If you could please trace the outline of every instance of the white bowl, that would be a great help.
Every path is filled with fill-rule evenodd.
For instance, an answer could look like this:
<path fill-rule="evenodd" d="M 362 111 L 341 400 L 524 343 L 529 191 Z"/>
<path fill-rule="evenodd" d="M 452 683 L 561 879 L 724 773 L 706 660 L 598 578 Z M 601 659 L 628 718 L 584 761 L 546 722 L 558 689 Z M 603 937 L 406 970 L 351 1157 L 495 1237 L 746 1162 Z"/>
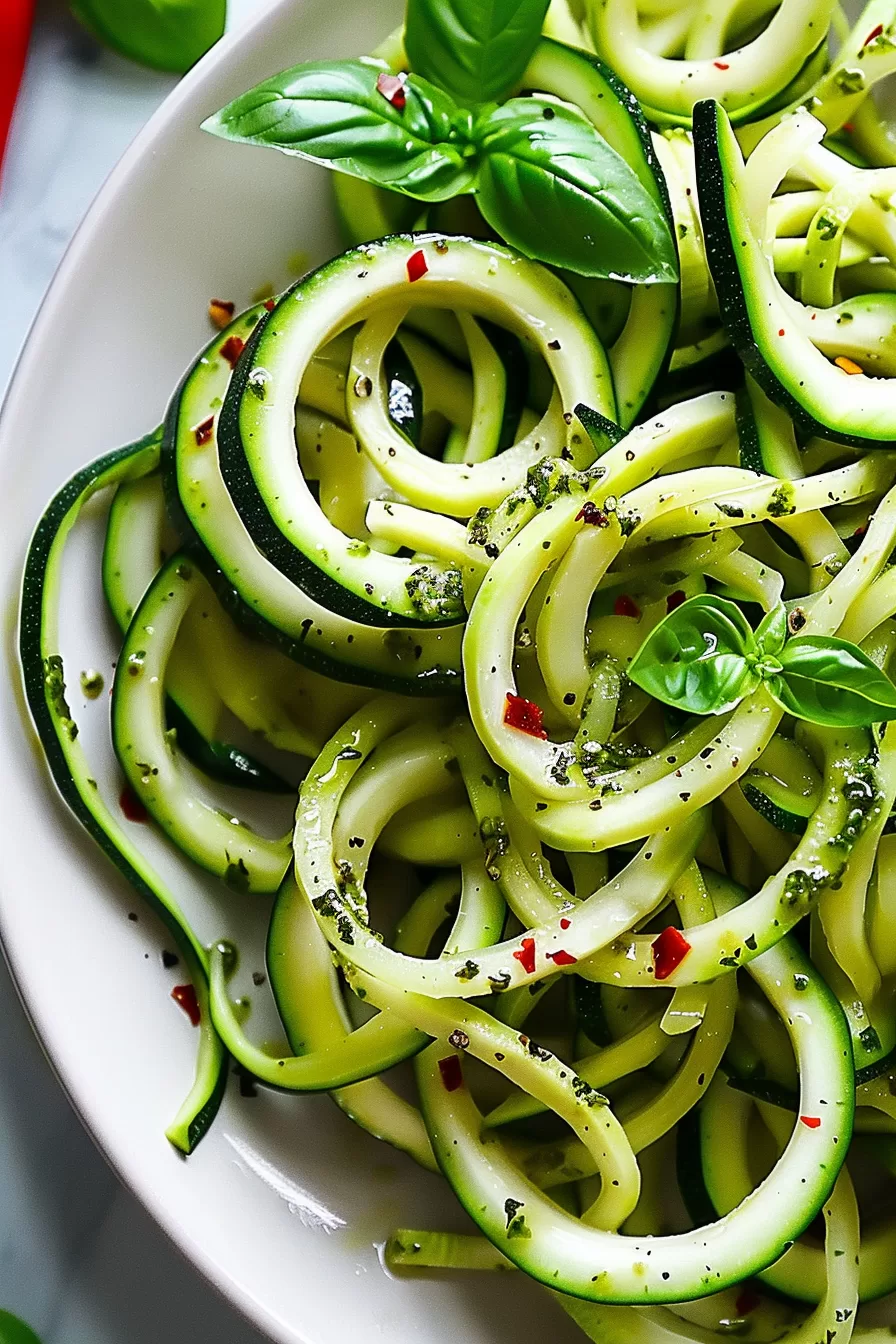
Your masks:
<path fill-rule="evenodd" d="M 54 794 L 24 711 L 13 654 L 15 595 L 28 536 L 49 497 L 79 465 L 157 424 L 176 379 L 209 334 L 205 308 L 212 295 L 245 303 L 262 283 L 286 284 L 289 257 L 302 250 L 315 263 L 338 250 L 325 173 L 274 153 L 228 145 L 198 131 L 202 120 L 243 89 L 295 61 L 367 51 L 399 18 L 394 0 L 284 0 L 234 37 L 224 41 L 179 85 L 114 171 L 68 251 L 28 342 L 0 422 L 2 581 L 7 602 L 10 693 L 0 699 L 0 920 L 5 950 L 30 1016 L 65 1089 L 112 1165 L 191 1261 L 273 1340 L 322 1344 L 386 1338 L 393 1344 L 491 1344 L 548 1337 L 557 1344 L 582 1338 L 547 1294 L 517 1275 L 395 1281 L 381 1267 L 377 1249 L 395 1225 L 464 1227 L 464 1220 L 445 1184 L 354 1128 L 326 1097 L 292 1098 L 261 1091 L 255 1100 L 241 1099 L 233 1083 L 213 1130 L 189 1162 L 181 1160 L 162 1135 L 191 1078 L 195 1035 L 168 995 L 177 977 L 159 962 L 167 936 L 74 824 Z M 79 703 L 76 672 L 91 663 L 109 669 L 113 654 L 99 592 L 95 554 L 76 547 L 69 568 L 63 648 L 86 741 L 98 751 L 103 708 Z M 211 939 L 244 924 L 237 904 L 192 875 L 147 830 L 145 840 L 172 874 L 202 936 Z"/>

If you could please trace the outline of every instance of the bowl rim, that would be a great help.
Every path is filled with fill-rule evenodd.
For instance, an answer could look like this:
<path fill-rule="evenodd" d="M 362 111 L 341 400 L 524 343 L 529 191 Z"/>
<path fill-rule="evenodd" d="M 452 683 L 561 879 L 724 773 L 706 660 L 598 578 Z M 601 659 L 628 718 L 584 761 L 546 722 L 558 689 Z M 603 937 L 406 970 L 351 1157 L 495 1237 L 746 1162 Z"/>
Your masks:
<path fill-rule="evenodd" d="M 67 245 L 24 338 L 0 406 L 0 457 L 4 451 L 10 427 L 25 409 L 21 404 L 40 358 L 43 339 L 65 303 L 69 282 L 103 229 L 105 216 L 140 173 L 153 145 L 180 121 L 186 108 L 200 98 L 207 87 L 215 83 L 220 66 L 227 64 L 239 48 L 288 11 L 300 12 L 304 0 L 261 0 L 256 10 L 224 35 L 173 87 L 132 140 L 101 185 Z M 139 1164 L 126 1164 L 122 1154 L 109 1147 L 92 1121 L 87 1101 L 78 1095 L 74 1079 L 65 1077 L 62 1062 L 55 1059 L 28 998 L 26 968 L 17 964 L 14 940 L 4 932 L 3 905 L 0 901 L 0 949 L 26 1017 L 57 1082 L 91 1140 L 122 1186 L 133 1195 L 180 1257 L 189 1264 L 230 1308 L 267 1338 L 287 1344 L 314 1344 L 303 1331 L 285 1322 L 243 1287 L 180 1222 L 164 1196 L 157 1197 L 149 1181 L 141 1181 Z M 18 693 L 22 683 L 17 653 L 20 600 L 17 584 L 11 596 L 15 619 L 8 622 L 5 641 L 16 717 L 30 727 L 28 710 Z M 40 761 L 46 782 L 62 813 L 69 818 L 44 761 Z"/>

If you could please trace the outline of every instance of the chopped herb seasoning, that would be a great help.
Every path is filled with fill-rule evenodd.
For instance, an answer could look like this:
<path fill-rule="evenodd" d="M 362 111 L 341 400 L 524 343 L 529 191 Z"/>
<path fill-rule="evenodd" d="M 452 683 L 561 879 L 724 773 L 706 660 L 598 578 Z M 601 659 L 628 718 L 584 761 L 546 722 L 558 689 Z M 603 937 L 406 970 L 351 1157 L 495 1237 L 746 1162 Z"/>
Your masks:
<path fill-rule="evenodd" d="M 455 974 L 456 978 L 464 982 L 469 982 L 476 978 L 479 973 L 479 965 L 469 958 L 460 969 Z"/>
<path fill-rule="evenodd" d="M 104 679 L 102 673 L 92 668 L 81 672 L 80 681 L 82 693 L 87 700 L 96 700 L 100 695 L 104 687 Z"/>
<path fill-rule="evenodd" d="M 250 873 L 241 855 L 236 863 L 229 861 L 224 874 L 224 882 L 230 889 L 240 892 L 248 892 L 250 885 Z"/>

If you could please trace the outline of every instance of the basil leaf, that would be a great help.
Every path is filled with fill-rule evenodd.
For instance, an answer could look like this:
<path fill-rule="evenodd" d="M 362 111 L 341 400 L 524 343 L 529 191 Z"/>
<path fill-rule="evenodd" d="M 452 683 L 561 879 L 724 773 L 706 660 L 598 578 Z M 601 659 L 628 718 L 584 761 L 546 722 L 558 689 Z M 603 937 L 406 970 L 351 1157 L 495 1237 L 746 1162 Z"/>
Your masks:
<path fill-rule="evenodd" d="M 368 59 L 333 62 L 313 62 L 291 68 L 244 93 L 203 124 L 205 130 L 229 140 L 267 146 L 323 164 L 328 167 L 423 200 L 442 201 L 472 188 L 475 172 L 475 150 L 471 142 L 472 117 L 444 93 L 416 76 L 409 78 L 404 90 L 405 106 L 396 106 L 376 87 L 379 76 L 390 72 L 383 63 Z"/>
<path fill-rule="evenodd" d="M 126 57 L 153 68 L 179 74 L 188 70 L 224 33 L 226 14 L 226 0 L 126 0 L 72 0 L 71 9 L 75 16 L 97 39 Z"/>
<path fill-rule="evenodd" d="M 537 98 L 517 98 L 481 116 L 474 129 L 482 156 L 477 199 L 484 218 L 503 238 L 525 254 L 585 275 L 643 282 L 669 282 L 678 279 L 676 249 L 663 210 L 622 157 L 612 149 L 586 117 L 569 106 Z"/>
<path fill-rule="evenodd" d="M 662 702 L 693 713 L 722 713 L 734 707 L 747 692 L 755 688 L 758 678 L 748 664 L 746 655 L 753 646 L 752 633 L 735 603 L 703 594 L 685 602 L 664 619 L 647 638 L 629 667 L 628 676 L 637 685 Z"/>
<path fill-rule="evenodd" d="M 408 0 L 405 37 L 405 47 L 413 69 L 463 102 L 474 103 L 501 100 L 519 83 L 540 38 L 550 0 Z"/>
<path fill-rule="evenodd" d="M 896 686 L 861 649 L 849 642 L 834 638 L 807 636 L 790 639 L 778 657 L 782 667 L 781 673 L 769 680 L 768 688 L 778 703 L 796 717 L 827 726 L 867 726 L 874 723 L 896 719 Z"/>
<path fill-rule="evenodd" d="M 755 640 L 760 653 L 768 655 L 778 655 L 786 642 L 788 634 L 787 613 L 783 604 L 779 603 L 762 620 L 755 633 Z"/>

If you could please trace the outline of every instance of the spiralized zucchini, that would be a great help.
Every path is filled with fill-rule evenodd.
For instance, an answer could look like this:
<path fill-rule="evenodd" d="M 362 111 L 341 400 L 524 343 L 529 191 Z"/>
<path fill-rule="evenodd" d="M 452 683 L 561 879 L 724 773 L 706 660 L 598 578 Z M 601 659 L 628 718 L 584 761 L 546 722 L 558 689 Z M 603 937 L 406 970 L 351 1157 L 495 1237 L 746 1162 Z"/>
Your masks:
<path fill-rule="evenodd" d="M 624 158 L 676 227 L 681 284 L 635 285 L 550 271 L 491 238 L 473 199 L 426 205 L 338 176 L 335 202 L 350 250 L 219 330 L 187 371 L 156 434 L 85 469 L 62 489 L 35 530 L 23 586 L 20 649 L 28 701 L 57 785 L 70 808 L 173 930 L 187 963 L 202 1035 L 196 1083 L 167 1134 L 188 1153 L 211 1123 L 232 1060 L 245 1084 L 330 1096 L 360 1126 L 446 1179 L 471 1219 L 467 1232 L 397 1228 L 384 1253 L 395 1272 L 521 1270 L 545 1286 L 591 1340 L 650 1344 L 722 1340 L 881 1344 L 891 1333 L 865 1305 L 896 1291 L 896 821 L 896 734 L 888 725 L 804 722 L 764 685 L 704 716 L 651 696 L 631 664 L 664 619 L 691 597 L 727 598 L 752 628 L 779 615 L 790 634 L 850 640 L 886 673 L 896 650 L 896 414 L 888 410 L 896 364 L 896 144 L 870 93 L 896 66 L 896 21 L 890 1 L 873 0 L 851 29 L 832 0 L 556 0 L 517 91 L 574 103 Z M 101 586 L 120 637 L 114 665 L 81 672 L 64 645 L 64 546 L 94 495 L 108 503 Z M 203 905 L 179 902 L 140 844 L 142 824 L 161 833 L 203 883 Z M 252 926 L 265 941 L 270 1003 L 260 975 L 249 995 L 241 966 Z M 398 34 L 379 53 L 396 72 L 407 64 Z M 106 727 L 116 767 L 93 761 Z"/>

